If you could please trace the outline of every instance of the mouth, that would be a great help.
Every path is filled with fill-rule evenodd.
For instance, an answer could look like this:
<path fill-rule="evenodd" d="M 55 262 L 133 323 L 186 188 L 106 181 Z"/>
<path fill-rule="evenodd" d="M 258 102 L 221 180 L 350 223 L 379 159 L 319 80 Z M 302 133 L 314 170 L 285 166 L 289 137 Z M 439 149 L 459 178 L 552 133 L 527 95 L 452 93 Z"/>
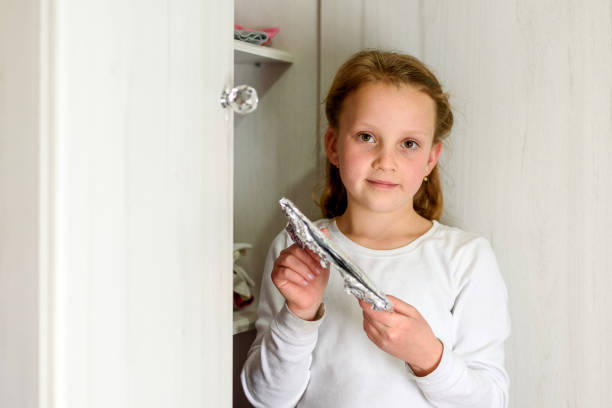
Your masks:
<path fill-rule="evenodd" d="M 385 189 L 391 189 L 397 187 L 399 184 L 394 183 L 383 180 L 373 179 L 366 179 L 369 185 L 370 185 L 376 188 Z"/>

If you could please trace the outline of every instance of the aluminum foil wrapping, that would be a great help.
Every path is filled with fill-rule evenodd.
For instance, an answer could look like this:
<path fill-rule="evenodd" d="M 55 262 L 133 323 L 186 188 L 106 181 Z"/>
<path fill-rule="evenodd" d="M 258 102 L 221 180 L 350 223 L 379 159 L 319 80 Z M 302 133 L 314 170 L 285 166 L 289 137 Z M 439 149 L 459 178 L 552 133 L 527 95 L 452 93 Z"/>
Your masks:
<path fill-rule="evenodd" d="M 344 288 L 346 292 L 353 295 L 362 300 L 371 304 L 373 309 L 381 311 L 389 311 L 393 310 L 391 301 L 376 287 L 362 270 L 355 264 L 321 231 L 288 199 L 283 197 L 279 202 L 282 210 L 288 219 L 286 229 L 293 241 L 301 248 L 307 248 L 319 256 L 322 267 L 326 268 L 330 266 L 339 271 L 344 280 Z"/>

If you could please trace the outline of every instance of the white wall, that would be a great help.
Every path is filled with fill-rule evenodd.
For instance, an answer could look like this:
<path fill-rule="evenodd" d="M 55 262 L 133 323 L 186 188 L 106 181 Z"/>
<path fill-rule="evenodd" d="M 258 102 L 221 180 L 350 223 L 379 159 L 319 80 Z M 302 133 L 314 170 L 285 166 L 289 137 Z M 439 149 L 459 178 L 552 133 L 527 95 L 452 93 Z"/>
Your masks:
<path fill-rule="evenodd" d="M 612 252 L 612 161 L 612 4 L 609 0 L 571 1 L 567 2 L 518 0 L 491 1 L 388 1 L 366 2 L 339 0 L 322 2 L 322 73 L 333 72 L 344 58 L 362 46 L 380 46 L 415 54 L 432 68 L 451 94 L 457 122 L 442 158 L 446 205 L 443 221 L 488 236 L 494 247 L 509 291 L 513 333 L 507 344 L 507 365 L 511 378 L 511 407 L 612 407 L 612 395 L 608 391 L 611 378 L 612 352 L 608 345 L 612 335 L 612 297 Z M 339 41 L 348 26 L 351 41 Z M 323 95 L 329 85 L 322 79 Z"/>
<path fill-rule="evenodd" d="M 36 407 L 38 403 L 39 341 L 38 283 L 39 257 L 38 235 L 39 231 L 39 161 L 39 73 L 38 69 L 40 44 L 39 37 L 39 17 L 40 9 L 37 1 L 25 1 L 16 0 L 0 2 L 0 407 Z"/>

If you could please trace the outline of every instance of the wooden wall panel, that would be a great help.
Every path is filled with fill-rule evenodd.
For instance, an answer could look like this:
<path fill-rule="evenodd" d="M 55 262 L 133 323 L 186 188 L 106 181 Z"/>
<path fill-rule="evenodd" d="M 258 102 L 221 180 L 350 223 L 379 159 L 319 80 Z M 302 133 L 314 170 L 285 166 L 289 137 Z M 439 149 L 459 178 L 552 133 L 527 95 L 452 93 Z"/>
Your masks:
<path fill-rule="evenodd" d="M 196 0 L 183 0 L 174 2 L 98 1 L 57 2 L 51 6 L 57 23 L 54 41 L 54 185 L 53 274 L 54 286 L 53 357 L 53 407 L 183 407 L 231 405 L 231 253 L 232 113 L 219 107 L 220 90 L 232 84 L 232 1 L 206 5 Z"/>
<path fill-rule="evenodd" d="M 326 95 L 335 73 L 342 63 L 355 52 L 365 48 L 382 48 L 386 50 L 408 53 L 419 57 L 422 52 L 420 16 L 421 9 L 416 1 L 385 1 L 377 0 L 373 1 L 355 0 L 328 0 L 321 2 L 321 78 L 320 85 L 323 99 Z"/>
<path fill-rule="evenodd" d="M 436 67 L 456 100 L 458 124 L 449 144 L 450 154 L 443 163 L 447 174 L 447 221 L 486 234 L 493 243 L 509 289 L 514 332 L 508 343 L 508 367 L 512 380 L 512 406 L 609 406 L 612 399 L 605 389 L 612 379 L 607 368 L 612 362 L 612 354 L 606 346 L 612 332 L 612 320 L 606 315 L 611 303 L 604 294 L 612 288 L 612 261 L 608 249 L 612 245 L 611 188 L 612 166 L 608 160 L 612 151 L 612 120 L 612 48 L 610 42 L 612 27 L 610 3 L 606 1 L 570 2 L 562 6 L 555 2 L 506 1 L 494 3 L 474 0 L 460 5 L 441 2 L 427 2 L 423 15 L 425 59 Z"/>

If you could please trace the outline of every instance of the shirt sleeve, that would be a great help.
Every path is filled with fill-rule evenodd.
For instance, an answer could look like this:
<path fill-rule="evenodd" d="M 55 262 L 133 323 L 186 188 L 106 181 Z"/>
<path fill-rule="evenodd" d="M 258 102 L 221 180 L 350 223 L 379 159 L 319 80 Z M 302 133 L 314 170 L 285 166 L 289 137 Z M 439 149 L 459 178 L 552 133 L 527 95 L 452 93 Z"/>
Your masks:
<path fill-rule="evenodd" d="M 287 306 L 283 297 L 272 283 L 271 272 L 275 261 L 282 250 L 291 244 L 290 238 L 283 231 L 273 242 L 267 256 L 262 280 L 256 325 L 257 335 L 249 351 L 241 373 L 241 381 L 247 399 L 256 407 L 295 407 L 308 385 L 313 351 L 317 341 L 318 330 L 324 314 L 324 306 L 320 308 L 315 321 L 306 321 L 294 315 Z"/>
<path fill-rule="evenodd" d="M 409 372 L 431 404 L 437 408 L 458 407 L 485 408 L 506 408 L 508 404 L 509 379 L 504 367 L 504 343 L 510 333 L 510 321 L 507 303 L 507 291 L 491 246 L 486 239 L 478 238 L 465 246 L 458 260 L 458 277 L 457 294 L 452 311 L 454 327 L 454 340 L 452 344 L 444 344 L 443 354 L 439 365 L 431 374 L 417 378 L 407 366 Z"/>

